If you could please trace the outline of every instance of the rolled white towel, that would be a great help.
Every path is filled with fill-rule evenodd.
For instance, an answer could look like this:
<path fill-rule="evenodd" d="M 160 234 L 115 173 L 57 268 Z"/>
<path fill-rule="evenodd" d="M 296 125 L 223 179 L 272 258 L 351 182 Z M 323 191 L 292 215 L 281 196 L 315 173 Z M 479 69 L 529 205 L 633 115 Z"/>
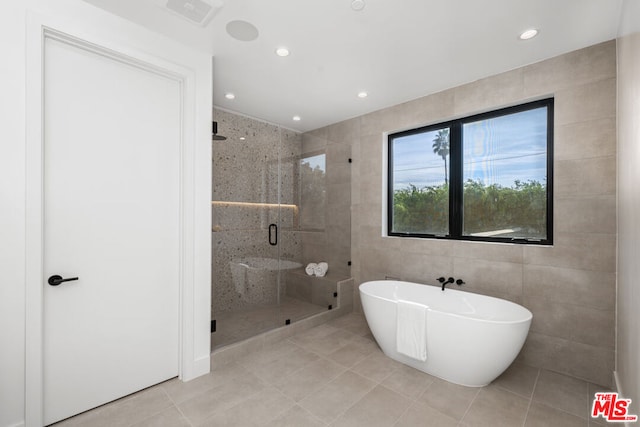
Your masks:
<path fill-rule="evenodd" d="M 312 276 L 315 274 L 315 270 L 317 266 L 317 264 L 315 263 L 310 263 L 306 266 L 305 270 L 306 274 L 310 276 Z"/>
<path fill-rule="evenodd" d="M 328 271 L 329 267 L 327 262 L 321 262 L 319 264 L 318 262 L 318 267 L 320 267 L 325 275 Z"/>
<path fill-rule="evenodd" d="M 319 277 L 323 277 L 327 274 L 328 270 L 328 264 L 325 262 L 321 262 L 317 264 L 317 265 L 314 269 L 315 276 Z"/>

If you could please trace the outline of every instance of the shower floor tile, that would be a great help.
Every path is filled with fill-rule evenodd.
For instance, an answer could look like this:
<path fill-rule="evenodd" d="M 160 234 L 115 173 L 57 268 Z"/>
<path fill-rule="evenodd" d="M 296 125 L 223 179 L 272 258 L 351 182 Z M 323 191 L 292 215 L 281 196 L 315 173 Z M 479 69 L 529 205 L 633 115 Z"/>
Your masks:
<path fill-rule="evenodd" d="M 216 332 L 211 334 L 211 350 L 241 341 L 259 334 L 285 325 L 285 320 L 290 319 L 291 323 L 325 311 L 329 308 L 285 296 L 280 305 L 264 305 L 213 314 L 216 321 Z"/>

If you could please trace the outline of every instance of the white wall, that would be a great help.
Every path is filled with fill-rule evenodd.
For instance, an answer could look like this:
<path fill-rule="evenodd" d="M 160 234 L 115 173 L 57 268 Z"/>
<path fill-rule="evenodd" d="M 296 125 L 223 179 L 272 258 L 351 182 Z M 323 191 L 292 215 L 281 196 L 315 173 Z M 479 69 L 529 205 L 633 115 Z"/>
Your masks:
<path fill-rule="evenodd" d="M 629 26 L 640 23 L 640 2 L 627 1 L 622 17 L 621 34 L 629 34 L 632 30 L 637 32 L 620 37 L 617 44 L 618 66 L 618 230 L 617 331 L 616 379 L 619 391 L 632 400 L 632 414 L 640 414 L 640 312 L 638 308 L 640 304 L 640 215 L 640 168 L 640 123 L 638 119 L 640 115 L 640 31 Z"/>
<path fill-rule="evenodd" d="M 4 2 L 0 8 L 0 51 L 2 55 L 0 62 L 0 161 L 0 426 L 14 425 L 23 419 L 24 393 L 24 206 L 24 64 L 24 45 L 22 38 L 24 31 L 24 6 L 18 2 Z"/>
<path fill-rule="evenodd" d="M 621 12 L 618 33 L 618 37 L 620 37 L 631 34 L 636 32 L 640 32 L 640 3 L 636 0 L 624 0 Z"/>
<path fill-rule="evenodd" d="M 79 0 L 26 0 L 13 2 L 3 1 L 0 5 L 0 98 L 0 427 L 21 425 L 25 418 L 25 223 L 25 38 L 27 10 L 72 22 L 88 34 L 94 34 L 103 38 L 107 35 L 115 43 L 181 64 L 193 71 L 196 77 L 196 98 L 194 102 L 197 140 L 195 156 L 198 160 L 195 177 L 198 184 L 194 196 L 198 199 L 195 223 L 195 288 L 193 297 L 198 303 L 192 318 L 195 322 L 193 360 L 205 361 L 208 370 L 209 346 L 210 253 L 209 231 L 210 227 L 210 176 L 211 60 L 208 55 L 195 52 L 177 43 L 100 10 Z"/>

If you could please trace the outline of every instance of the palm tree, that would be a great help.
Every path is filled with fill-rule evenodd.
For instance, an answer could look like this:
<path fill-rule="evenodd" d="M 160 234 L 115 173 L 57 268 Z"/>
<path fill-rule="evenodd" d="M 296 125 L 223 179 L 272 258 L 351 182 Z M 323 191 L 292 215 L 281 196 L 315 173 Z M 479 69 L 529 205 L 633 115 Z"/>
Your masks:
<path fill-rule="evenodd" d="M 447 161 L 446 159 L 450 152 L 449 137 L 449 129 L 445 128 L 438 131 L 436 136 L 433 141 L 433 152 L 438 155 L 441 156 L 444 161 L 445 167 L 445 184 L 448 184 L 448 180 Z"/>

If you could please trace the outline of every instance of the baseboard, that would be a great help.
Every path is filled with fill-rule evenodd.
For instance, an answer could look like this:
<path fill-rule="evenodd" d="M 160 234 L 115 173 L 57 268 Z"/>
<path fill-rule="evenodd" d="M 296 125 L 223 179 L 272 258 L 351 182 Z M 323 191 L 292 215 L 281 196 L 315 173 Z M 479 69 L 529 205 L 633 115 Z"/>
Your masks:
<path fill-rule="evenodd" d="M 626 398 L 626 396 L 622 388 L 620 381 L 619 376 L 617 371 L 613 371 L 614 383 L 615 391 L 621 396 L 625 398 Z M 631 423 L 625 422 L 623 426 L 628 427 L 636 426 L 638 424 L 636 423 Z"/>
<path fill-rule="evenodd" d="M 210 373 L 210 355 L 207 355 L 195 360 L 191 368 L 188 373 L 183 373 L 182 381 L 189 381 L 198 377 Z"/>
<path fill-rule="evenodd" d="M 613 372 L 613 377 L 615 390 L 618 394 L 624 396 L 624 394 L 621 388 L 621 387 L 617 370 Z"/>

